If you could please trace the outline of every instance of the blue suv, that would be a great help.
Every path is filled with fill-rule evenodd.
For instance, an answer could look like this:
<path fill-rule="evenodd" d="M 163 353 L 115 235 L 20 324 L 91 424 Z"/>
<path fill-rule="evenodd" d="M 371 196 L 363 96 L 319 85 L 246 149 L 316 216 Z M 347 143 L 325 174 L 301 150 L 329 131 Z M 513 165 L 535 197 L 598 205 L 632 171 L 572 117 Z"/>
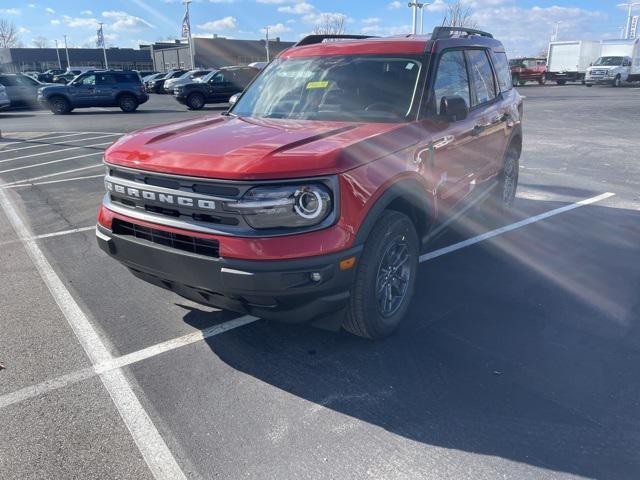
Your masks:
<path fill-rule="evenodd" d="M 67 114 L 76 108 L 97 107 L 119 107 L 124 112 L 134 112 L 140 104 L 144 103 L 149 99 L 139 74 L 133 71 L 105 70 L 103 71 L 92 71 L 79 75 L 66 85 L 47 86 L 39 89 L 38 94 L 38 101 L 49 109 L 55 114 Z"/>

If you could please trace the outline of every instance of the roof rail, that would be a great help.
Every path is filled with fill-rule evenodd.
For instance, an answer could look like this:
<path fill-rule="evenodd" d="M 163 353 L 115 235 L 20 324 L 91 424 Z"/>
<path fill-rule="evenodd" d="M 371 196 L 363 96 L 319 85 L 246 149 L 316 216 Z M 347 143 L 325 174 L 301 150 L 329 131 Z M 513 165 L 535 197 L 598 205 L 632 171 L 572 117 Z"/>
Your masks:
<path fill-rule="evenodd" d="M 295 44 L 294 47 L 323 43 L 322 42 L 327 39 L 358 39 L 375 38 L 374 36 L 364 35 L 338 34 L 313 34 L 305 37 Z"/>
<path fill-rule="evenodd" d="M 461 32 L 465 33 L 469 36 L 475 35 L 484 37 L 493 38 L 492 34 L 480 30 L 463 27 L 449 27 L 442 26 L 438 27 L 435 27 L 432 33 L 431 39 L 433 40 L 445 38 L 451 38 L 453 32 Z"/>

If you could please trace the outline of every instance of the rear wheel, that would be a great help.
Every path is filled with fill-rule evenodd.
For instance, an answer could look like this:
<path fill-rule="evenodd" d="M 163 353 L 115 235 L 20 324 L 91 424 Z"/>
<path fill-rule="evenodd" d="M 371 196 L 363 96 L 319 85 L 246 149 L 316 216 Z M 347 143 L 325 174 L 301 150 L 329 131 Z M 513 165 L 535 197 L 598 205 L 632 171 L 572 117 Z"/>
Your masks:
<path fill-rule="evenodd" d="M 506 154 L 503 166 L 498 177 L 498 183 L 491 198 L 491 210 L 498 215 L 507 213 L 512 207 L 515 197 L 518 184 L 519 174 L 519 150 L 512 144 Z"/>
<path fill-rule="evenodd" d="M 60 96 L 56 96 L 48 100 L 49 106 L 52 113 L 59 115 L 70 113 L 71 109 L 70 102 L 65 98 Z"/>
<path fill-rule="evenodd" d="M 118 100 L 118 105 L 120 109 L 124 112 L 129 113 L 134 112 L 138 107 L 138 102 L 133 96 L 129 95 L 122 95 Z"/>
<path fill-rule="evenodd" d="M 419 253 L 419 242 L 417 233 L 413 223 L 405 214 L 389 210 L 384 211 L 368 237 L 360 259 L 343 328 L 356 335 L 371 339 L 383 338 L 394 332 L 406 314 L 415 286 Z"/>
<path fill-rule="evenodd" d="M 547 79 L 546 74 L 542 74 L 542 75 L 539 80 L 539 84 L 542 85 L 546 85 L 547 81 Z"/>
<path fill-rule="evenodd" d="M 204 96 L 200 93 L 191 93 L 187 98 L 186 103 L 187 107 L 191 110 L 199 110 L 203 108 L 205 104 L 205 100 Z"/>

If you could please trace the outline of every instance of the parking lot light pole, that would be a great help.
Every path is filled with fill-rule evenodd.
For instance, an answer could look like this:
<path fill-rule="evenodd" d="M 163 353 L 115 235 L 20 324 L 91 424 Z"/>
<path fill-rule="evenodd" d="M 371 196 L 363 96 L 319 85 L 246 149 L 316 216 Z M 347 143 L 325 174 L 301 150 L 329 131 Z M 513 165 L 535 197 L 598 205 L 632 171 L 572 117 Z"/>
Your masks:
<path fill-rule="evenodd" d="M 67 68 L 71 67 L 70 66 L 69 54 L 68 50 L 67 39 L 67 35 L 64 35 L 64 39 L 65 49 L 66 54 Z"/>
<path fill-rule="evenodd" d="M 640 2 L 626 2 L 628 3 L 623 3 L 616 5 L 619 7 L 628 7 L 628 13 L 625 31 L 625 39 L 631 39 L 631 30 L 633 11 L 633 7 L 640 6 Z"/>
<path fill-rule="evenodd" d="M 414 0 L 408 3 L 408 7 L 412 8 L 412 32 L 414 35 L 417 34 L 418 26 L 418 17 L 417 13 L 418 9 L 422 10 L 425 4 Z M 421 14 L 420 28 L 422 34 L 423 21 L 422 12 Z"/>
<path fill-rule="evenodd" d="M 56 47 L 56 51 L 59 68 L 62 69 L 61 61 L 59 51 L 58 45 L 58 41 L 56 38 L 55 43 Z"/>
<path fill-rule="evenodd" d="M 196 68 L 195 64 L 195 60 L 193 47 L 193 43 L 190 24 L 190 18 L 189 5 L 192 0 L 183 0 L 183 3 L 186 7 L 186 11 L 185 16 L 187 23 L 188 40 L 189 48 L 191 63 L 191 70 Z M 183 31 L 185 29 L 183 24 Z"/>
<path fill-rule="evenodd" d="M 267 62 L 270 62 L 270 56 L 269 37 L 269 27 L 267 26 L 265 30 L 266 30 L 266 44 L 265 42 L 266 52 Z"/>

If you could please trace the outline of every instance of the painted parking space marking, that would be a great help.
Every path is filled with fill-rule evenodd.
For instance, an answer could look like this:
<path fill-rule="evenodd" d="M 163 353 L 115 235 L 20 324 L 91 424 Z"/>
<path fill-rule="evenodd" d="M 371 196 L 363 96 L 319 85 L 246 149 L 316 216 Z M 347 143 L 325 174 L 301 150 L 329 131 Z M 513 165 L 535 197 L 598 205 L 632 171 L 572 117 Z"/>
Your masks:
<path fill-rule="evenodd" d="M 104 164 L 100 163 L 92 165 L 53 173 L 30 178 L 18 180 L 4 184 L 0 184 L 0 189 L 8 188 L 18 184 L 27 184 L 31 185 L 30 181 L 31 182 L 44 179 L 76 172 L 100 167 L 104 168 Z"/>
<path fill-rule="evenodd" d="M 94 148 L 100 146 L 109 145 L 114 142 L 104 142 L 96 144 L 89 145 L 79 146 L 62 149 L 43 152 L 6 159 L 0 160 L 0 163 L 4 163 L 8 162 L 27 158 L 31 158 L 44 155 L 48 155 L 60 153 L 73 150 Z"/>
<path fill-rule="evenodd" d="M 112 356 L 93 327 L 89 320 L 53 268 L 35 240 L 29 239 L 31 233 L 5 190 L 0 190 L 0 205 L 18 237 L 23 239 L 22 243 L 42 279 L 61 310 L 93 365 L 101 364 L 113 360 Z M 156 479 L 186 479 L 186 477 L 131 387 L 122 370 L 115 369 L 99 374 L 100 379 L 107 390 L 149 468 Z"/>
<path fill-rule="evenodd" d="M 84 176 L 48 181 L 29 183 L 23 183 L 12 185 L 7 186 L 7 188 L 18 188 L 35 186 L 44 185 L 54 184 L 67 182 L 74 181 L 104 177 L 104 174 L 98 174 L 92 175 Z"/>
<path fill-rule="evenodd" d="M 54 160 L 30 165 L 12 168 L 10 169 L 0 170 L 0 174 L 23 170 L 27 169 L 40 167 L 46 165 L 54 164 L 76 159 L 88 157 L 98 155 L 102 155 L 103 153 L 101 150 L 100 152 L 96 152 L 59 159 Z"/>
<path fill-rule="evenodd" d="M 39 139 L 36 141 L 43 142 L 37 145 L 31 145 L 19 148 L 12 149 L 6 150 L 0 150 L 0 155 L 6 153 L 25 150 L 35 148 L 43 148 L 53 146 L 57 146 L 68 145 L 68 143 L 77 142 L 88 141 L 97 139 L 104 138 L 111 136 L 116 136 L 119 134 L 105 134 L 97 136 L 93 137 L 69 140 L 60 143 L 56 142 L 48 143 L 44 143 L 44 141 Z M 35 143 L 35 140 L 32 140 L 28 143 Z M 82 134 L 71 134 L 76 136 L 79 135 L 84 135 Z M 45 139 L 46 141 L 51 140 L 49 139 Z M 53 138 L 56 139 L 56 137 Z"/>
<path fill-rule="evenodd" d="M 514 230 L 575 209 L 584 206 L 592 204 L 614 196 L 616 194 L 607 192 L 600 195 L 567 205 L 505 226 L 482 234 L 443 248 L 422 255 L 418 258 L 421 263 L 461 249 L 495 237 Z"/>

